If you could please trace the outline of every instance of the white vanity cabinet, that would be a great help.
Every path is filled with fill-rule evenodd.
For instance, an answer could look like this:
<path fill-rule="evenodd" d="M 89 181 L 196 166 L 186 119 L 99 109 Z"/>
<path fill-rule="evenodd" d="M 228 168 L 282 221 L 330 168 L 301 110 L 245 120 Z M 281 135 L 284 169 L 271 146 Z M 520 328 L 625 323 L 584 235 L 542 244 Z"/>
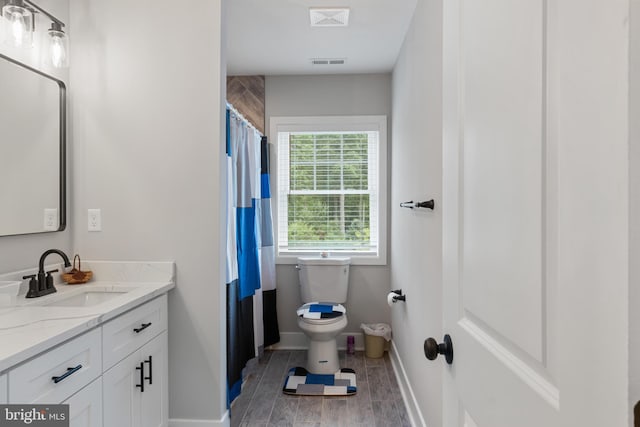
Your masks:
<path fill-rule="evenodd" d="M 167 353 L 168 349 L 167 336 L 167 297 L 162 296 L 105 324 L 103 328 L 104 361 L 105 369 L 103 376 L 103 412 L 104 426 L 133 427 L 160 427 L 168 425 L 168 374 Z"/>
<path fill-rule="evenodd" d="M 2 374 L 1 376 L 0 374 L 0 404 L 6 404 L 8 401 L 8 391 L 7 376 L 6 374 Z"/>
<path fill-rule="evenodd" d="M 167 295 L 163 294 L 96 327 L 13 367 L 0 376 L 0 403 L 33 404 L 62 403 L 69 404 L 70 427 L 122 427 L 135 426 L 164 427 L 168 426 Z"/>

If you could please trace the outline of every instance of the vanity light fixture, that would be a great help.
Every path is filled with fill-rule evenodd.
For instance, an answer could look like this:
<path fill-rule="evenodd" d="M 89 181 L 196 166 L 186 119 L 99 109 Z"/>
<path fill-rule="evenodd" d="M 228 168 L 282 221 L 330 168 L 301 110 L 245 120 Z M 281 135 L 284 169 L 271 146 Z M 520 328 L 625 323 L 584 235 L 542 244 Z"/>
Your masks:
<path fill-rule="evenodd" d="M 4 22 L 4 39 L 6 43 L 14 47 L 29 48 L 32 46 L 33 32 L 34 26 L 33 13 L 27 8 L 22 0 L 10 0 L 2 7 L 2 15 Z"/>
<path fill-rule="evenodd" d="M 49 52 L 51 63 L 54 67 L 59 68 L 67 67 L 69 54 L 68 43 L 68 38 L 66 34 L 63 30 L 65 24 L 54 16 L 30 0 L 4 0 L 5 5 L 2 9 L 2 15 L 4 20 L 5 32 L 5 40 L 10 44 L 17 47 L 31 47 L 35 25 L 34 14 L 40 13 L 48 18 L 51 22 L 51 26 L 48 32 L 49 38 L 48 42 L 49 46 Z"/>
<path fill-rule="evenodd" d="M 62 29 L 62 25 L 57 22 L 52 22 L 51 27 L 48 31 L 49 37 L 49 43 L 52 65 L 57 68 L 63 68 L 68 66 L 68 54 L 69 50 L 68 43 L 68 38 Z"/>

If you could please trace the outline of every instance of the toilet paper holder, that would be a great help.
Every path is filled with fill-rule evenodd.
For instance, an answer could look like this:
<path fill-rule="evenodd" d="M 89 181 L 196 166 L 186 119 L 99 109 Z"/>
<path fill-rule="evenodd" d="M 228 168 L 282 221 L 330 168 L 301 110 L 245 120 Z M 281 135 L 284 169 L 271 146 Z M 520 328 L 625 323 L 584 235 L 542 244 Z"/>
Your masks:
<path fill-rule="evenodd" d="M 400 289 L 391 291 L 397 295 L 393 296 L 393 302 L 401 301 L 406 302 L 406 295 L 403 295 L 402 290 Z"/>

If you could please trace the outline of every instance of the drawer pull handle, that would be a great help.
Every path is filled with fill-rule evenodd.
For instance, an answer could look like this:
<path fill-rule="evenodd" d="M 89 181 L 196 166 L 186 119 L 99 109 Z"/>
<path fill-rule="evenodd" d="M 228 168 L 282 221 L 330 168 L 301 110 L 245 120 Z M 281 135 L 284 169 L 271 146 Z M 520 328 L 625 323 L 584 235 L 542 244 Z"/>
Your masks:
<path fill-rule="evenodd" d="M 51 378 L 56 384 L 60 382 L 68 377 L 82 368 L 82 367 L 81 363 L 75 367 L 71 368 L 72 367 L 68 367 L 66 372 L 62 375 L 58 376 L 54 376 Z"/>
<path fill-rule="evenodd" d="M 134 332 L 139 333 L 145 329 L 152 325 L 152 323 L 150 322 L 148 323 L 143 323 L 140 328 L 133 328 Z"/>
<path fill-rule="evenodd" d="M 149 385 L 152 385 L 152 356 L 149 356 L 149 359 L 144 361 L 144 363 L 148 363 L 149 365 L 149 376 L 145 377 L 145 379 L 149 380 Z"/>
<path fill-rule="evenodd" d="M 140 362 L 140 366 L 136 367 L 137 368 L 135 369 L 140 371 L 140 384 L 137 384 L 136 387 L 141 389 L 141 392 L 144 392 L 144 363 L 142 362 Z"/>

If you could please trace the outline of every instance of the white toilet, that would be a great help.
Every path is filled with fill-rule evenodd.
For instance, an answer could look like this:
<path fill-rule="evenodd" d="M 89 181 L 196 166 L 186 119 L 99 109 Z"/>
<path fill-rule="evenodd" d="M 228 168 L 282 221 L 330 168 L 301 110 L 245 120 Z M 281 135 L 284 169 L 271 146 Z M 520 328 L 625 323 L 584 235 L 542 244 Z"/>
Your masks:
<path fill-rule="evenodd" d="M 350 257 L 299 257 L 297 268 L 299 273 L 301 297 L 303 304 L 297 311 L 298 317 L 298 326 L 310 340 L 306 369 L 310 372 L 316 374 L 333 374 L 340 370 L 336 340 L 337 336 L 344 330 L 347 325 L 346 309 L 340 304 L 346 302 L 347 297 Z"/>

